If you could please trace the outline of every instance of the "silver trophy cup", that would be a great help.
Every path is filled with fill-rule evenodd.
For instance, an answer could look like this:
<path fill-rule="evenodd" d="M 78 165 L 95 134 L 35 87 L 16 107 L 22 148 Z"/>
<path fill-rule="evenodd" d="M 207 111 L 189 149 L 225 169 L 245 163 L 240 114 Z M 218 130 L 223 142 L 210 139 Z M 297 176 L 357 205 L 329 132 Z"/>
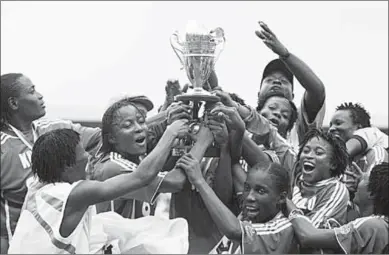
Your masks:
<path fill-rule="evenodd" d="M 216 102 L 220 100 L 218 97 L 205 90 L 203 86 L 208 80 L 218 58 L 223 50 L 225 42 L 224 32 L 222 28 L 217 28 L 208 32 L 204 29 L 195 29 L 191 31 L 187 30 L 184 38 L 180 37 L 179 33 L 175 32 L 170 39 L 171 46 L 181 62 L 186 72 L 187 76 L 193 87 L 193 90 L 181 95 L 177 96 L 175 100 L 184 101 L 195 101 Z"/>

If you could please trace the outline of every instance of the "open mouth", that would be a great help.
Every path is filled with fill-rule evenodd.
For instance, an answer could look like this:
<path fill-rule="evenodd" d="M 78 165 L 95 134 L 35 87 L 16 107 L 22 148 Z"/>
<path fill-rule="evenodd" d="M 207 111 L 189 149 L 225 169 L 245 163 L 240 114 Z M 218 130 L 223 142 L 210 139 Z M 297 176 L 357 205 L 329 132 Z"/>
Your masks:
<path fill-rule="evenodd" d="M 277 119 L 273 118 L 268 120 L 271 122 L 269 123 L 276 127 L 278 127 L 279 123 L 279 120 Z"/>
<path fill-rule="evenodd" d="M 257 214 L 258 216 L 259 210 L 260 212 L 259 208 L 251 206 L 247 206 L 246 204 L 246 208 L 245 206 L 246 210 L 247 216 L 252 217 L 256 216 Z"/>
<path fill-rule="evenodd" d="M 146 138 L 147 137 L 143 136 L 138 138 L 134 141 L 138 144 L 144 144 L 144 143 L 146 139 Z"/>
<path fill-rule="evenodd" d="M 305 172 L 310 172 L 314 170 L 315 166 L 313 163 L 309 162 L 305 162 L 304 161 L 303 166 Z"/>

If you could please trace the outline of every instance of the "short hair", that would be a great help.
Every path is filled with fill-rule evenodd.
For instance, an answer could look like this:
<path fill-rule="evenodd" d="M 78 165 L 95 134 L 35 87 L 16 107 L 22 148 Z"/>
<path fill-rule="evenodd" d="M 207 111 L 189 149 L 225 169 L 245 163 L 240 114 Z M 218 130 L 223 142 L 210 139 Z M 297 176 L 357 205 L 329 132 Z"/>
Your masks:
<path fill-rule="evenodd" d="M 76 162 L 76 148 L 80 141 L 80 134 L 71 129 L 57 129 L 44 134 L 38 138 L 33 147 L 31 159 L 32 161 L 32 170 L 33 174 L 38 176 L 40 182 L 49 183 L 61 182 L 61 176 L 66 167 L 72 167 Z"/>
<path fill-rule="evenodd" d="M 341 110 L 347 110 L 350 112 L 351 118 L 354 124 L 359 125 L 361 125 L 362 128 L 371 127 L 371 123 L 370 122 L 371 117 L 367 110 L 361 105 L 362 104 L 349 102 L 350 103 L 345 102 L 336 108 L 336 111 Z"/>
<path fill-rule="evenodd" d="M 374 198 L 374 214 L 380 215 L 384 215 L 389 217 L 389 195 L 388 191 L 389 187 L 389 173 L 388 162 L 384 162 L 373 167 L 373 168 L 370 174 L 368 186 L 368 190 Z"/>
<path fill-rule="evenodd" d="M 11 116 L 10 115 L 11 112 L 9 106 L 8 99 L 12 97 L 16 97 L 20 95 L 20 84 L 19 79 L 24 76 L 22 73 L 10 73 L 2 75 L 1 76 L 1 110 L 0 125 L 0 129 L 3 130 L 6 126 L 9 121 Z"/>
<path fill-rule="evenodd" d="M 264 106 L 267 100 L 271 98 L 272 97 L 279 97 L 284 98 L 288 101 L 292 111 L 291 114 L 289 123 L 287 127 L 287 132 L 288 132 L 292 129 L 294 125 L 297 120 L 297 114 L 298 116 L 297 108 L 293 102 L 287 98 L 285 96 L 282 92 L 278 91 L 272 91 L 268 93 L 267 93 L 265 97 L 261 98 L 262 97 L 258 97 L 257 106 L 256 108 L 257 112 L 260 112 Z"/>
<path fill-rule="evenodd" d="M 133 101 L 131 97 L 127 97 L 122 99 L 121 99 L 112 104 L 105 112 L 102 119 L 102 141 L 101 152 L 105 154 L 110 152 L 115 151 L 115 149 L 113 145 L 109 142 L 109 138 L 113 131 L 113 128 L 115 124 L 115 120 L 117 115 L 117 112 L 123 107 L 130 105 L 134 107 L 141 113 L 138 108 Z"/>
<path fill-rule="evenodd" d="M 297 162 L 299 161 L 304 147 L 311 139 L 315 137 L 319 137 L 323 139 L 329 143 L 333 149 L 331 157 L 331 161 L 336 163 L 336 168 L 331 170 L 331 177 L 335 177 L 344 174 L 345 170 L 350 164 L 350 157 L 347 151 L 346 145 L 344 141 L 331 133 L 325 132 L 321 129 L 312 128 L 305 135 L 303 140 L 300 146 L 297 158 Z"/>
<path fill-rule="evenodd" d="M 256 164 L 249 170 L 252 171 L 263 171 L 267 173 L 272 176 L 272 181 L 273 179 L 272 186 L 273 184 L 279 193 L 285 192 L 289 193 L 290 189 L 290 179 L 288 171 L 281 165 L 277 163 L 272 163 L 266 167 L 262 162 Z"/>

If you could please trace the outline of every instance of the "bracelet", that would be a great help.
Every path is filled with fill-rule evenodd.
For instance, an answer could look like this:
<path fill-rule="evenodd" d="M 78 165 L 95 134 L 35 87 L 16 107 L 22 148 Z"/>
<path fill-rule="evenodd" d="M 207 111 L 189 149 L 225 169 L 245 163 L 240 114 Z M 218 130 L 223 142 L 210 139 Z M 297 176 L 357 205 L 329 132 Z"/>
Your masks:
<path fill-rule="evenodd" d="M 289 58 L 290 54 L 288 50 L 286 48 L 286 54 L 278 56 L 281 58 L 279 59 L 285 60 Z"/>
<path fill-rule="evenodd" d="M 291 221 L 296 218 L 303 216 L 304 216 L 304 214 L 302 210 L 298 209 L 293 209 L 289 214 L 288 218 L 289 220 L 290 221 Z"/>

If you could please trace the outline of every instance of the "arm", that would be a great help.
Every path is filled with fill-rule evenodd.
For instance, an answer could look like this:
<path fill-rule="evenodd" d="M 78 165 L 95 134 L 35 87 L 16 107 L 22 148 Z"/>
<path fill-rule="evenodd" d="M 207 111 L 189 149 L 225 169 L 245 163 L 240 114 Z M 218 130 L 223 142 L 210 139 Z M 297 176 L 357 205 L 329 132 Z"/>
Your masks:
<path fill-rule="evenodd" d="M 202 199 L 203 200 L 210 215 L 213 220 L 221 233 L 225 235 L 231 239 L 241 241 L 242 232 L 240 222 L 228 208 L 220 200 L 212 189 L 206 182 L 202 174 L 199 161 L 189 154 L 187 154 L 181 157 L 176 165 L 184 169 L 187 175 L 190 182 L 196 187 L 199 192 Z"/>
<path fill-rule="evenodd" d="M 259 21 L 259 24 L 262 29 L 261 31 L 256 31 L 257 36 L 262 39 L 266 46 L 268 47 L 282 59 L 299 82 L 304 88 L 306 92 L 304 95 L 304 103 L 305 103 L 308 116 L 309 123 L 313 122 L 316 118 L 316 116 L 322 107 L 324 103 L 325 97 L 325 88 L 322 82 L 312 70 L 312 69 L 296 56 L 293 54 L 289 53 L 285 46 L 280 42 L 276 36 L 268 27 L 265 23 Z"/>
<path fill-rule="evenodd" d="M 290 199 L 287 199 L 286 204 L 286 214 L 289 215 L 289 219 L 293 226 L 295 234 L 303 247 L 320 248 L 326 248 L 335 249 L 340 248 L 336 239 L 334 230 L 330 229 L 318 229 L 313 226 L 311 222 L 307 217 L 303 216 L 303 214 Z M 291 214 L 292 211 L 297 213 Z"/>
<path fill-rule="evenodd" d="M 140 164 L 136 170 L 132 173 L 116 176 L 108 179 L 103 182 L 93 181 L 84 181 L 77 185 L 71 193 L 69 197 L 68 204 L 71 207 L 81 209 L 102 202 L 112 200 L 145 186 L 152 181 L 159 172 L 167 157 L 173 144 L 175 138 L 187 129 L 186 121 L 176 121 L 166 130 L 160 141 L 155 148 Z"/>
<path fill-rule="evenodd" d="M 215 184 L 214 190 L 220 199 L 224 204 L 228 204 L 231 202 L 232 196 L 233 184 L 232 180 L 231 163 L 230 151 L 228 143 L 221 146 L 220 157 L 218 161 L 218 165 L 216 169 Z"/>
<path fill-rule="evenodd" d="M 313 122 L 317 114 L 321 108 L 324 103 L 325 97 L 325 88 L 323 83 L 311 69 L 311 68 L 296 56 L 290 53 L 288 57 L 283 60 L 299 82 L 304 88 L 306 92 L 304 95 L 304 102 L 306 107 L 308 118 L 309 123 Z"/>
<path fill-rule="evenodd" d="M 206 183 L 204 179 L 194 184 L 201 196 L 213 220 L 222 234 L 226 235 L 229 239 L 234 240 L 241 240 L 242 233 L 241 229 L 240 222 L 235 216 L 219 199 L 214 192 L 210 186 Z"/>
<path fill-rule="evenodd" d="M 267 154 L 263 152 L 253 140 L 249 137 L 248 132 L 246 132 L 243 138 L 243 146 L 242 155 L 250 167 L 260 162 L 264 164 L 270 164 L 271 162 Z"/>

